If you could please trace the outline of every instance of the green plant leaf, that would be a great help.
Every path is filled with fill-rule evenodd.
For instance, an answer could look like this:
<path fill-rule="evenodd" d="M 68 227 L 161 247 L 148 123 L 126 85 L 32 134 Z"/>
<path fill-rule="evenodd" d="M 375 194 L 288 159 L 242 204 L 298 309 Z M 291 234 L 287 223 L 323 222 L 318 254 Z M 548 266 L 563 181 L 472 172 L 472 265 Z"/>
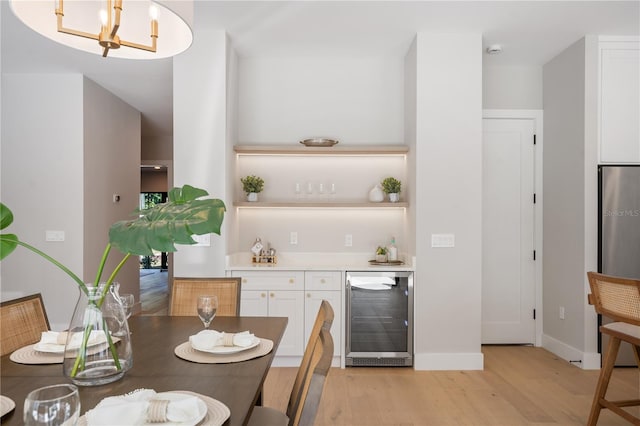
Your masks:
<path fill-rule="evenodd" d="M 3 230 L 9 226 L 13 221 L 13 214 L 9 208 L 7 207 L 2 203 L 0 203 L 0 230 Z"/>
<path fill-rule="evenodd" d="M 197 200 L 196 198 L 207 195 L 206 191 L 186 185 L 181 188 L 173 188 L 169 193 L 169 201 L 140 212 L 141 216 L 135 220 L 117 222 L 110 227 L 109 238 L 111 245 L 124 253 L 129 253 L 137 255 L 152 255 L 154 250 L 165 252 L 173 252 L 177 250 L 174 244 L 196 244 L 191 236 L 212 233 L 220 234 L 221 227 L 226 209 L 224 203 L 218 199 L 209 199 Z"/>
<path fill-rule="evenodd" d="M 0 261 L 6 257 L 13 252 L 18 245 L 18 237 L 14 234 L 0 234 Z"/>

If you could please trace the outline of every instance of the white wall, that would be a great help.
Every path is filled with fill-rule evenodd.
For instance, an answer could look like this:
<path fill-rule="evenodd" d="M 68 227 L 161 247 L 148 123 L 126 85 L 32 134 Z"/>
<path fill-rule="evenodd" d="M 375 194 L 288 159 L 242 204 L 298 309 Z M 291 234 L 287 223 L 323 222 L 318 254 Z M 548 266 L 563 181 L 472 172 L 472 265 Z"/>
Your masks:
<path fill-rule="evenodd" d="M 416 369 L 483 369 L 483 359 L 481 351 L 481 231 L 482 171 L 481 167 L 482 129 L 482 42 L 480 34 L 456 34 L 436 35 L 419 33 L 417 39 L 417 103 L 416 160 L 416 248 L 418 281 L 415 289 L 416 323 Z M 449 233 L 455 235 L 455 248 L 431 248 L 431 234 Z"/>
<path fill-rule="evenodd" d="M 415 151 L 416 153 L 417 107 L 417 41 L 414 39 L 405 57 L 404 70 L 404 123 L 405 142 L 409 147 L 410 153 L 408 157 L 407 166 L 407 178 L 408 182 L 416 182 L 416 174 L 417 168 Z M 406 250 L 409 258 L 415 257 L 417 243 L 415 230 L 417 225 L 416 208 L 416 184 L 410 186 L 409 191 L 406 191 L 405 195 L 409 204 L 407 211 L 407 228 L 404 233 L 407 237 Z M 417 273 L 415 277 L 416 282 L 420 282 Z"/>
<path fill-rule="evenodd" d="M 542 66 L 502 66 L 488 65 L 486 59 L 483 68 L 483 109 L 542 109 L 543 104 L 542 95 Z"/>
<path fill-rule="evenodd" d="M 229 173 L 227 158 L 226 76 L 227 41 L 224 31 L 199 29 L 189 50 L 174 58 L 174 163 L 174 185 L 179 187 L 187 184 L 207 190 L 212 198 L 222 199 L 229 209 L 232 201 L 226 191 L 226 180 Z M 211 246 L 180 246 L 174 256 L 174 276 L 202 277 L 224 276 L 228 221 L 225 217 L 222 230 L 222 236 L 211 234 Z"/>
<path fill-rule="evenodd" d="M 141 113 L 89 79 L 84 77 L 83 100 L 83 133 L 84 168 L 82 178 L 84 186 L 84 245 L 83 250 L 85 257 L 84 268 L 85 280 L 94 281 L 99 261 L 108 242 L 108 229 L 114 222 L 121 220 L 130 220 L 133 214 L 139 206 L 141 150 Z M 139 301 L 139 261 L 137 256 L 132 256 L 118 274 L 117 279 L 122 293 L 133 293 Z M 114 249 L 110 253 L 102 278 L 105 281 L 123 257 L 122 253 Z M 119 194 L 120 200 L 117 204 L 113 202 L 113 194 Z"/>
<path fill-rule="evenodd" d="M 248 144 L 265 143 L 287 143 L 296 144 L 299 140 L 310 137 L 333 137 L 345 144 L 384 144 L 403 143 L 403 57 L 324 57 L 239 57 L 239 99 L 238 138 L 240 143 Z"/>
<path fill-rule="evenodd" d="M 5 231 L 15 233 L 22 240 L 37 247 L 64 264 L 83 279 L 83 140 L 82 117 L 83 76 L 77 74 L 47 75 L 2 74 L 2 201 L 14 212 L 14 223 Z M 21 246 L 1 263 L 2 297 L 8 299 L 38 292 L 42 293 L 51 325 L 60 329 L 67 327 L 79 294 L 77 284 L 54 266 Z M 65 242 L 45 242 L 45 230 L 65 231 Z"/>

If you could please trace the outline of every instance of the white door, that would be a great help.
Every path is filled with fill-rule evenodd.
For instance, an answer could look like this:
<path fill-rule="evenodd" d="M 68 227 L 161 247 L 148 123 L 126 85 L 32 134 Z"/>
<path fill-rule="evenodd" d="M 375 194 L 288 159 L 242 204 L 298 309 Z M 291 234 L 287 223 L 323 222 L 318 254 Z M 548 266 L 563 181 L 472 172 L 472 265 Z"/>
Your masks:
<path fill-rule="evenodd" d="M 534 318 L 535 298 L 534 236 L 534 121 L 530 119 L 497 119 L 485 118 L 483 122 L 483 207 L 482 316 L 482 344 L 535 344 L 535 322 Z"/>

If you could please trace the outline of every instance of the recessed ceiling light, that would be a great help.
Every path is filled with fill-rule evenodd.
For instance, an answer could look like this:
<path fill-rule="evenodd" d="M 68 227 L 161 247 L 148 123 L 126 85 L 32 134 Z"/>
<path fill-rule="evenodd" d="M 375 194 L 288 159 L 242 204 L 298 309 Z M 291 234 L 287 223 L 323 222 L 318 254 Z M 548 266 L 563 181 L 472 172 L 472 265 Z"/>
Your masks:
<path fill-rule="evenodd" d="M 486 48 L 486 52 L 489 54 L 498 54 L 502 52 L 502 46 L 498 44 L 493 44 Z"/>

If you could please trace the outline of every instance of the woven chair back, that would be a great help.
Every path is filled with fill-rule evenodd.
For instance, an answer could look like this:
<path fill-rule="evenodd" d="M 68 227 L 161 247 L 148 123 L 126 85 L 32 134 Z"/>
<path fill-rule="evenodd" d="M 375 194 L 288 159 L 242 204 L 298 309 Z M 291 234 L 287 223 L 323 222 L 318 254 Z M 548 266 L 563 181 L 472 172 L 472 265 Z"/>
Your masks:
<path fill-rule="evenodd" d="M 174 316 L 197 316 L 197 300 L 199 296 L 208 295 L 214 295 L 218 297 L 218 303 L 217 316 L 238 316 L 240 312 L 240 298 L 241 278 L 237 277 L 223 277 L 219 278 L 174 278 L 171 293 L 169 315 Z"/>
<path fill-rule="evenodd" d="M 596 312 L 619 322 L 625 322 L 636 325 L 640 325 L 640 280 L 617 277 L 591 272 L 587 273 L 591 290 L 590 302 L 594 305 Z"/>
<path fill-rule="evenodd" d="M 42 332 L 50 330 L 50 326 L 41 295 L 39 293 L 21 298 L 3 302 L 0 305 L 0 355 L 5 355 L 27 345 L 40 341 Z"/>

